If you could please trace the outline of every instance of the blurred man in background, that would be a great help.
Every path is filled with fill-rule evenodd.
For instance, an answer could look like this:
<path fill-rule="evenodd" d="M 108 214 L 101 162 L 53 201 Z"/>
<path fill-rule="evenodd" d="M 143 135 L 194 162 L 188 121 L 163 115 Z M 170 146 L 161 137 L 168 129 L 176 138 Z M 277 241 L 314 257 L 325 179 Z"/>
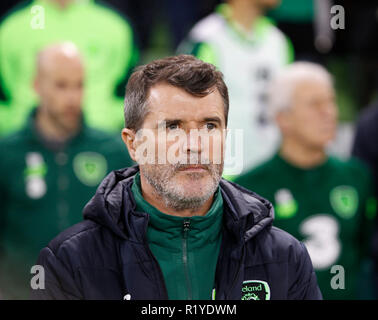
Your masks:
<path fill-rule="evenodd" d="M 124 89 L 129 71 L 135 66 L 137 58 L 137 51 L 134 41 L 134 33 L 128 22 L 114 11 L 96 3 L 92 0 L 87 1 L 69 0 L 37 0 L 29 2 L 26 6 L 20 6 L 5 17 L 0 26 L 0 100 L 5 97 L 5 102 L 0 102 L 0 113 L 2 117 L 0 121 L 0 135 L 18 128 L 23 124 L 29 111 L 37 101 L 37 97 L 32 88 L 34 69 L 34 57 L 39 50 L 49 44 L 64 41 L 71 41 L 75 43 L 82 53 L 86 67 L 86 88 L 83 103 L 83 113 L 88 124 L 95 127 L 111 131 L 116 131 L 122 127 L 122 112 Z"/>
<path fill-rule="evenodd" d="M 236 182 L 254 191 L 273 202 L 275 209 L 275 225 L 290 233 L 304 242 L 310 254 L 324 299 L 357 299 L 359 291 L 363 298 L 369 298 L 367 283 L 369 279 L 365 278 L 365 284 L 358 276 L 363 259 L 367 253 L 372 222 L 375 212 L 368 203 L 372 193 L 370 172 L 357 160 L 342 161 L 326 155 L 325 149 L 328 143 L 334 138 L 337 125 L 338 111 L 334 100 L 335 96 L 331 76 L 322 66 L 308 62 L 296 62 L 282 71 L 272 84 L 269 100 L 269 110 L 279 126 L 282 136 L 280 151 L 271 159 L 257 168 L 238 178 Z M 334 275 L 330 272 L 335 264 L 344 267 L 345 279 L 341 278 L 343 286 L 340 290 L 331 280 Z"/>
<path fill-rule="evenodd" d="M 56 235 L 62 230 L 82 220 L 81 212 L 86 202 L 90 199 L 98 184 L 109 171 L 130 165 L 131 161 L 119 137 L 115 137 L 88 127 L 83 123 L 81 106 L 83 93 L 84 77 L 83 61 L 76 47 L 71 42 L 50 46 L 39 53 L 37 61 L 37 71 L 34 83 L 35 90 L 40 99 L 39 105 L 30 115 L 25 128 L 0 140 L 0 291 L 4 298 L 27 298 L 30 289 L 31 267 L 35 264 L 39 251 Z"/>
<path fill-rule="evenodd" d="M 196 24 L 191 31 L 187 40 L 180 45 L 178 51 L 192 54 L 205 61 L 216 65 L 225 77 L 225 81 L 229 89 L 232 106 L 229 116 L 229 133 L 231 141 L 236 129 L 242 129 L 244 134 L 243 156 L 238 159 L 243 160 L 242 167 L 243 172 L 256 165 L 273 154 L 277 148 L 279 135 L 276 126 L 266 117 L 266 88 L 272 76 L 282 67 L 293 59 L 292 47 L 284 34 L 280 31 L 263 15 L 266 10 L 277 5 L 280 1 L 274 0 L 229 0 L 224 4 L 219 5 L 214 13 L 205 18 Z M 241 167 L 230 162 L 231 158 L 226 155 L 225 166 L 225 173 L 236 174 L 241 173 L 234 170 L 230 171 L 227 169 Z"/>

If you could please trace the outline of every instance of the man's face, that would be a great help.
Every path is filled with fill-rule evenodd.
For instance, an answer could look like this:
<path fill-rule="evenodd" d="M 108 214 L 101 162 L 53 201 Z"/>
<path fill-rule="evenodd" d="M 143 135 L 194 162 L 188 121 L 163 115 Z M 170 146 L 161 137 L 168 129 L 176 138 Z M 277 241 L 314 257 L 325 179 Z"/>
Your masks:
<path fill-rule="evenodd" d="M 54 123 L 67 131 L 73 130 L 77 127 L 81 120 L 81 107 L 83 92 L 83 83 L 84 73 L 83 68 L 79 60 L 58 57 L 45 64 L 43 68 L 39 73 L 36 83 L 37 92 L 40 98 L 40 105 L 48 114 L 50 118 Z"/>
<path fill-rule="evenodd" d="M 292 138 L 313 148 L 324 149 L 329 142 L 332 141 L 335 135 L 337 125 L 338 111 L 335 102 L 335 94 L 332 85 L 326 82 L 316 81 L 306 81 L 297 85 L 294 91 L 292 105 L 285 116 L 287 119 L 287 130 L 285 134 L 290 134 Z"/>
<path fill-rule="evenodd" d="M 225 120 L 223 101 L 218 91 L 216 90 L 204 97 L 196 97 L 179 88 L 166 84 L 158 84 L 151 88 L 148 101 L 149 107 L 149 112 L 144 121 L 142 129 L 151 132 L 155 140 L 149 144 L 149 148 L 155 149 L 149 163 L 142 164 L 137 160 L 140 165 L 141 173 L 155 190 L 165 201 L 167 206 L 180 210 L 198 208 L 213 195 L 219 183 L 223 169 L 223 152 Z"/>

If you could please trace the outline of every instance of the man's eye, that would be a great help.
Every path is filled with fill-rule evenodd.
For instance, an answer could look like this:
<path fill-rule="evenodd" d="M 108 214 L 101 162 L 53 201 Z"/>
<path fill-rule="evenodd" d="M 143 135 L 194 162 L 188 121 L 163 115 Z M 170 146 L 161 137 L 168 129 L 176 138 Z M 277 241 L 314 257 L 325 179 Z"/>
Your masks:
<path fill-rule="evenodd" d="M 208 123 L 207 122 L 206 127 L 208 130 L 212 130 L 216 128 L 216 125 L 213 123 Z"/>
<path fill-rule="evenodd" d="M 175 130 L 178 129 L 178 124 L 169 124 L 168 126 L 167 124 L 167 129 L 171 130 Z"/>
<path fill-rule="evenodd" d="M 58 89 L 62 89 L 62 90 L 66 89 L 67 86 L 66 83 L 62 82 L 58 82 L 55 84 Z"/>

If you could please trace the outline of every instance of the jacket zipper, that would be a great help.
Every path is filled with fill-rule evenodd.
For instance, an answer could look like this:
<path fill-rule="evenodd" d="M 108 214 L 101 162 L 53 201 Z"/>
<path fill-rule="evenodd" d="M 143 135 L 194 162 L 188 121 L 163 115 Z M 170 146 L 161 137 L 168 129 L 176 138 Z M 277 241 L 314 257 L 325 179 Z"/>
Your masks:
<path fill-rule="evenodd" d="M 188 260 L 188 247 L 187 249 L 188 241 L 188 234 L 190 227 L 190 220 L 188 219 L 184 219 L 183 223 L 183 227 L 182 248 L 182 261 L 184 268 L 185 275 L 188 293 L 187 300 L 192 300 L 192 291 L 189 273 Z"/>

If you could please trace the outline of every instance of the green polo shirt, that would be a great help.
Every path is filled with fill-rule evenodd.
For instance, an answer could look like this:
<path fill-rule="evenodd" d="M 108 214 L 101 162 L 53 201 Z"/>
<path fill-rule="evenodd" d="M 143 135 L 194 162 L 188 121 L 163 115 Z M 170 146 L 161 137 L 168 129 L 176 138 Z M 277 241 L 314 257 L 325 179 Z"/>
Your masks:
<path fill-rule="evenodd" d="M 145 212 L 149 214 L 149 223 L 147 231 L 147 239 L 151 250 L 158 262 L 164 277 L 169 299 L 174 300 L 210 300 L 214 283 L 216 266 L 220 248 L 222 231 L 223 201 L 219 188 L 214 197 L 213 203 L 206 215 L 186 218 L 169 215 L 163 213 L 148 203 L 143 197 L 141 191 L 140 176 L 139 172 L 134 179 L 132 190 L 137 206 L 137 211 Z"/>

